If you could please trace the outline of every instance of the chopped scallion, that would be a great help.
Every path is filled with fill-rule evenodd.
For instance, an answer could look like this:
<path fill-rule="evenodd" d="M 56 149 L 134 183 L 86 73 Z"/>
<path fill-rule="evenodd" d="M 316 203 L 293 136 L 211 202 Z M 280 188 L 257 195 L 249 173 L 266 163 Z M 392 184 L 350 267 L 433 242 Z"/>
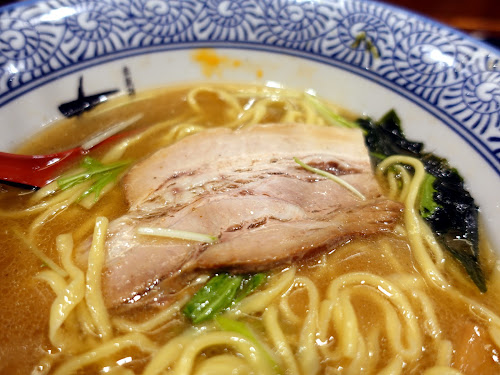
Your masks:
<path fill-rule="evenodd" d="M 211 278 L 190 300 L 185 306 L 183 310 L 185 316 L 189 318 L 193 323 L 197 324 L 211 319 L 219 313 L 235 304 L 251 293 L 266 280 L 266 275 L 262 273 L 251 275 L 232 275 L 225 273 L 221 273 Z"/>
<path fill-rule="evenodd" d="M 138 234 L 145 235 L 163 237 L 179 239 L 201 242 L 208 243 L 213 243 L 217 241 L 217 236 L 210 235 L 199 233 L 187 231 L 177 230 L 168 228 L 146 227 L 140 227 L 136 230 Z"/>
<path fill-rule="evenodd" d="M 351 128 L 360 128 L 358 124 L 354 122 L 348 120 L 334 111 L 321 101 L 315 96 L 308 93 L 305 93 L 306 98 L 312 105 L 316 110 L 330 125 Z"/>
<path fill-rule="evenodd" d="M 311 166 L 303 162 L 296 157 L 294 157 L 294 161 L 299 165 L 305 169 L 311 172 L 315 173 L 331 180 L 337 183 L 343 187 L 347 189 L 355 195 L 362 200 L 366 200 L 365 196 L 350 184 L 344 180 L 330 173 L 317 168 Z"/>
<path fill-rule="evenodd" d="M 234 332 L 239 334 L 247 339 L 254 344 L 258 354 L 263 355 L 273 368 L 275 373 L 279 374 L 283 373 L 280 367 L 276 361 L 265 347 L 261 341 L 257 339 L 255 335 L 247 324 L 243 322 L 234 320 L 223 316 L 219 316 L 215 318 L 216 322 L 221 329 L 225 331 Z"/>
<path fill-rule="evenodd" d="M 264 282 L 267 276 L 265 273 L 258 273 L 244 279 L 240 287 L 240 291 L 233 302 L 237 303 L 242 300 L 251 293 L 259 286 Z"/>

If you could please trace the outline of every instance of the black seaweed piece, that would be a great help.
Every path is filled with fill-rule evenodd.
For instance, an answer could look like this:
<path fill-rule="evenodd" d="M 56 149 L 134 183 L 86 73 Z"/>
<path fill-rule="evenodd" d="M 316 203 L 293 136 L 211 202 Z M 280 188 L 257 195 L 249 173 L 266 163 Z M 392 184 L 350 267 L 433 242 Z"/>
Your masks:
<path fill-rule="evenodd" d="M 482 271 L 479 259 L 478 208 L 470 194 L 466 189 L 462 178 L 456 169 L 451 167 L 446 160 L 431 153 L 423 153 L 423 143 L 408 141 L 401 128 L 400 120 L 395 111 L 391 110 L 377 122 L 367 118 L 358 119 L 357 123 L 366 131 L 365 141 L 372 157 L 372 162 L 376 165 L 386 157 L 396 154 L 402 154 L 420 159 L 424 165 L 426 172 L 435 177 L 433 187 L 436 191 L 432 196 L 438 206 L 433 213 L 424 219 L 428 222 L 438 239 L 454 258 L 462 264 L 473 281 L 481 292 L 486 292 L 487 288 L 484 275 Z"/>
<path fill-rule="evenodd" d="M 409 141 L 405 137 L 401 129 L 400 120 L 395 111 L 391 110 L 382 117 L 380 121 L 376 123 L 369 119 L 358 119 L 357 122 L 366 132 L 365 139 L 366 144 L 372 155 L 372 160 L 376 164 L 385 157 L 396 154 L 400 154 L 413 157 L 420 158 L 421 152 L 423 148 L 423 143 Z"/>
<path fill-rule="evenodd" d="M 469 275 L 481 292 L 485 292 L 487 289 L 485 280 L 479 260 L 478 208 L 469 192 L 465 189 L 463 179 L 455 168 L 451 168 L 446 160 L 429 153 L 423 155 L 422 160 L 428 173 L 436 177 L 433 186 L 436 191 L 433 196 L 435 202 L 439 205 L 434 212 L 426 220 L 437 235 L 440 241 L 451 254 L 462 263 Z"/>

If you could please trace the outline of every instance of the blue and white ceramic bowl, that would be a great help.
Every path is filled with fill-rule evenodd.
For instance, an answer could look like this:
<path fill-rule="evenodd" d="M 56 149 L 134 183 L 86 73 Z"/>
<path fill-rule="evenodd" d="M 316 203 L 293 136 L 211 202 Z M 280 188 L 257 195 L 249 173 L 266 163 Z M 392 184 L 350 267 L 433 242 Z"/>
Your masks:
<path fill-rule="evenodd" d="M 313 89 L 320 95 L 356 113 L 378 117 L 390 108 L 396 108 L 409 138 L 425 141 L 428 148 L 445 157 L 458 167 L 481 208 L 495 244 L 500 242 L 500 202 L 500 52 L 452 29 L 399 9 L 371 1 L 345 0 L 43 0 L 19 3 L 0 9 L 0 107 L 1 129 L 0 150 L 7 151 L 22 140 L 60 117 L 58 105 L 76 96 L 79 77 L 83 75 L 85 91 L 89 93 L 116 89 L 127 92 L 123 71 L 126 66 L 137 90 L 194 81 L 237 81 L 281 85 L 298 89 Z M 210 48 L 216 59 L 214 66 L 200 65 L 193 56 L 200 48 Z"/>

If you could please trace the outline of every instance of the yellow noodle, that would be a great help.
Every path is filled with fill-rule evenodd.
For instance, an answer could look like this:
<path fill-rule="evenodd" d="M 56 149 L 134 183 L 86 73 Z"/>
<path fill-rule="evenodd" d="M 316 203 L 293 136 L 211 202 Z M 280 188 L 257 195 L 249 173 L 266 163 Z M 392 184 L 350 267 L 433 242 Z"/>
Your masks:
<path fill-rule="evenodd" d="M 490 309 L 483 305 L 464 295 L 458 291 L 452 290 L 453 295 L 458 299 L 459 299 L 469 306 L 469 311 L 476 315 L 478 317 L 485 320 L 490 324 L 492 324 L 499 328 L 500 328 L 500 317 L 496 314 Z"/>
<path fill-rule="evenodd" d="M 343 310 L 347 310 L 349 306 L 339 306 L 329 299 L 325 299 L 320 303 L 319 314 L 319 338 L 322 344 L 319 348 L 324 358 L 327 358 L 332 361 L 339 362 L 348 355 L 352 357 L 353 353 L 344 353 L 340 343 L 341 329 L 340 325 L 342 321 L 337 320 L 336 325 L 334 319 L 342 319 L 345 314 Z M 343 322 L 347 325 L 357 324 L 356 317 L 354 315 L 348 316 L 349 320 Z M 334 330 L 330 335 L 330 326 L 335 329 L 339 329 L 339 331 Z M 360 344 L 359 339 L 355 346 Z M 355 320 L 353 324 L 353 319 Z"/>
<path fill-rule="evenodd" d="M 112 334 L 112 329 L 107 311 L 102 294 L 101 277 L 105 259 L 105 241 L 107 233 L 108 219 L 104 217 L 98 217 L 95 222 L 95 227 L 91 246 L 88 257 L 88 267 L 86 277 L 86 285 L 85 298 L 87 306 L 94 322 L 94 324 L 99 335 L 103 340 L 109 339 Z"/>
<path fill-rule="evenodd" d="M 58 345 L 56 337 L 57 332 L 77 304 L 83 300 L 85 288 L 84 285 L 84 275 L 82 271 L 72 263 L 71 257 L 73 245 L 73 241 L 70 234 L 64 234 L 57 237 L 57 248 L 61 256 L 62 264 L 66 271 L 69 275 L 71 280 L 62 294 L 58 295 L 52 304 L 51 309 L 49 323 L 49 337 L 54 346 Z"/>
<path fill-rule="evenodd" d="M 313 282 L 309 278 L 300 276 L 295 278 L 295 283 L 306 289 L 308 296 L 308 305 L 306 317 L 302 325 L 299 342 L 299 348 L 297 352 L 297 356 L 302 373 L 315 374 L 319 372 L 319 365 L 320 361 L 318 351 L 316 345 L 316 333 L 318 329 L 319 292 Z"/>
<path fill-rule="evenodd" d="M 300 122 L 302 118 L 301 112 L 288 108 L 289 106 L 287 102 L 285 105 L 285 112 L 281 119 L 280 118 L 280 122 L 287 123 L 291 123 Z"/>
<path fill-rule="evenodd" d="M 235 306 L 234 310 L 236 314 L 242 313 L 245 314 L 251 314 L 263 311 L 267 307 L 269 306 L 271 302 L 285 291 L 292 285 L 296 270 L 295 267 L 291 267 L 280 274 L 273 276 L 266 286 L 263 290 L 252 294 L 241 301 L 239 305 Z"/>
<path fill-rule="evenodd" d="M 197 355 L 210 347 L 225 346 L 233 349 L 240 353 L 250 366 L 257 373 L 265 375 L 268 374 L 270 375 L 275 373 L 273 368 L 268 359 L 261 355 L 256 354 L 257 348 L 245 337 L 233 332 L 207 332 L 198 336 L 186 346 L 182 355 L 177 361 L 175 368 L 175 375 L 187 375 L 191 373 Z"/>
<path fill-rule="evenodd" d="M 192 296 L 186 295 L 162 311 L 156 314 L 152 318 L 138 323 L 125 320 L 126 319 L 118 318 L 113 319 L 113 323 L 115 327 L 122 331 L 137 332 L 150 332 L 158 327 L 163 325 L 170 321 L 183 307 Z"/>
<path fill-rule="evenodd" d="M 489 334 L 494 343 L 499 350 L 500 348 L 500 327 L 496 326 L 490 326 L 489 329 Z"/>
<path fill-rule="evenodd" d="M 402 183 L 402 187 L 398 200 L 403 201 L 407 198 L 410 187 L 411 180 L 412 178 L 409 173 L 403 166 L 397 164 L 393 166 L 397 172 L 399 179 Z"/>
<path fill-rule="evenodd" d="M 135 137 L 130 137 L 132 138 L 127 138 L 121 141 L 110 148 L 104 155 L 101 159 L 101 162 L 105 164 L 111 163 L 117 161 L 121 158 L 122 158 L 128 147 L 132 144 Z"/>
<path fill-rule="evenodd" d="M 158 138 L 157 142 L 159 147 L 166 146 L 178 141 L 183 138 L 189 135 L 197 133 L 201 131 L 206 130 L 206 127 L 186 122 L 186 123 L 179 124 L 174 126 L 164 135 Z"/>
<path fill-rule="evenodd" d="M 52 195 L 59 190 L 59 186 L 56 180 L 51 182 L 34 193 L 30 198 L 30 203 L 32 204 L 36 203 L 45 198 L 51 195 Z"/>
<path fill-rule="evenodd" d="M 39 249 L 33 242 L 28 239 L 18 230 L 14 229 L 13 231 L 17 238 L 22 241 L 29 250 L 36 256 L 47 266 L 52 270 L 62 277 L 67 277 L 67 272 L 58 265 L 50 258 Z"/>
<path fill-rule="evenodd" d="M 416 317 L 408 300 L 399 288 L 388 280 L 374 274 L 363 272 L 359 272 L 342 275 L 331 282 L 328 288 L 327 294 L 329 299 L 344 307 L 342 310 L 348 307 L 348 314 L 354 314 L 354 312 L 347 302 L 345 296 L 339 292 L 343 289 L 358 285 L 374 288 L 382 296 L 392 303 L 399 312 L 400 317 L 404 323 L 407 331 L 405 335 L 409 340 L 408 347 L 404 348 L 404 352 L 409 356 L 416 356 L 420 350 L 422 341 L 421 334 L 417 324 Z M 344 346 L 343 352 L 348 354 L 352 358 L 354 355 L 356 344 L 353 332 L 358 332 L 355 321 L 351 321 L 341 333 L 340 341 Z M 344 317 L 340 315 L 335 318 L 334 322 L 340 319 L 346 319 L 349 323 L 350 316 Z M 340 314 L 334 308 L 334 315 Z M 351 339 L 346 339 L 351 336 Z"/>
<path fill-rule="evenodd" d="M 331 343 L 332 336 L 329 335 L 329 330 L 335 304 L 332 300 L 328 299 L 323 299 L 320 304 L 319 309 L 319 333 L 319 340 L 324 344 L 319 348 L 323 353 L 324 357 L 328 357 L 335 361 L 341 359 L 337 352 L 331 352 L 327 344 Z"/>
<path fill-rule="evenodd" d="M 325 125 L 325 123 L 324 119 L 320 116 L 315 108 L 314 108 L 309 100 L 304 100 L 304 94 L 302 94 L 301 102 L 300 100 L 300 105 L 302 109 L 304 118 L 304 123 L 308 124 Z"/>
<path fill-rule="evenodd" d="M 187 123 L 176 126 L 173 130 L 174 134 L 173 141 L 177 142 L 178 141 L 187 136 L 190 135 L 200 132 L 206 129 L 206 127 L 199 125 Z M 164 144 L 168 144 L 172 142 L 172 139 L 167 137 L 167 138 L 163 140 Z"/>
<path fill-rule="evenodd" d="M 336 303 L 333 308 L 333 322 L 335 330 L 337 334 L 339 355 L 346 358 L 353 359 L 358 352 L 359 338 L 361 335 L 359 328 L 358 321 L 354 308 L 350 301 L 349 295 L 346 293 L 339 293 L 338 297 L 332 298 Z"/>
<path fill-rule="evenodd" d="M 397 285 L 409 295 L 413 299 L 417 302 L 424 319 L 424 329 L 427 335 L 435 339 L 438 339 L 442 333 L 439 322 L 437 317 L 431 300 L 425 291 L 425 285 L 420 277 L 416 277 L 408 274 L 400 274 L 394 275 L 389 279 Z"/>
<path fill-rule="evenodd" d="M 378 362 L 380 358 L 380 334 L 378 326 L 377 328 L 374 328 L 368 333 L 366 343 L 367 358 L 366 367 L 363 369 L 368 373 L 374 373 Z"/>
<path fill-rule="evenodd" d="M 147 129 L 129 137 L 112 146 L 102 158 L 101 161 L 104 163 L 108 163 L 116 161 L 123 156 L 127 149 L 131 146 L 145 139 L 154 135 L 159 132 L 171 127 L 187 119 L 187 115 L 181 115 L 181 116 L 158 123 L 154 125 L 148 127 Z M 197 118 L 195 118 L 189 121 L 196 121 Z"/>
<path fill-rule="evenodd" d="M 300 317 L 294 312 L 293 311 L 290 306 L 288 300 L 288 298 L 282 298 L 281 297 L 279 306 L 281 314 L 282 314 L 287 321 L 289 323 L 295 326 L 299 325 L 301 321 Z M 293 292 L 289 293 L 292 294 Z"/>
<path fill-rule="evenodd" d="M 391 250 L 390 246 L 387 241 L 383 241 L 381 244 L 381 249 L 384 254 L 384 259 L 391 264 L 391 266 L 395 272 L 400 274 L 404 272 L 403 266 L 401 264 Z"/>
<path fill-rule="evenodd" d="M 396 155 L 385 159 L 377 166 L 377 172 L 380 176 L 391 165 L 398 163 L 412 166 L 415 172 L 410 184 L 410 188 L 404 202 L 405 206 L 404 215 L 404 219 L 409 241 L 412 249 L 412 253 L 416 260 L 420 269 L 427 279 L 440 288 L 447 288 L 449 285 L 430 257 L 426 249 L 420 234 L 421 233 L 422 221 L 419 214 L 416 211 L 416 202 L 420 187 L 425 175 L 425 171 L 421 162 L 414 158 Z"/>
<path fill-rule="evenodd" d="M 91 333 L 90 335 L 83 335 L 83 332 L 86 332 L 87 327 L 80 321 L 80 317 L 78 313 L 79 306 L 83 305 L 82 303 L 78 303 L 65 320 L 63 324 L 56 333 L 56 341 L 58 350 L 67 358 L 69 356 L 75 355 L 95 347 L 99 344 L 98 340 L 95 334 Z"/>
<path fill-rule="evenodd" d="M 365 369 L 368 365 L 368 359 L 369 359 L 365 343 L 361 335 L 357 339 L 358 342 L 357 345 L 358 350 L 357 351 L 354 358 L 351 360 L 345 370 L 346 375 L 356 375 L 364 372 Z"/>
<path fill-rule="evenodd" d="M 438 267 L 442 269 L 445 263 L 445 259 L 444 252 L 442 248 L 438 243 L 433 233 L 431 228 L 426 224 L 424 220 L 420 218 L 420 224 L 421 222 L 420 228 L 423 232 L 421 234 L 426 243 L 428 248 L 433 256 L 434 261 Z"/>
<path fill-rule="evenodd" d="M 153 354 L 152 358 L 141 375 L 157 375 L 162 373 L 166 369 L 172 366 L 179 358 L 185 346 L 193 340 L 197 333 L 193 330 L 189 330 L 169 341 Z"/>
<path fill-rule="evenodd" d="M 387 173 L 387 180 L 389 189 L 388 196 L 390 199 L 395 200 L 398 198 L 399 188 L 398 183 L 399 181 L 397 177 L 395 172 L 393 170 L 389 170 Z"/>
<path fill-rule="evenodd" d="M 52 199 L 52 203 L 55 199 L 62 195 L 69 198 L 58 203 L 49 205 L 46 210 L 35 218 L 32 222 L 29 229 L 29 238 L 33 239 L 36 233 L 40 228 L 44 224 L 65 210 L 73 203 L 77 201 L 81 195 L 83 193 L 91 186 L 92 182 L 90 181 L 86 181 L 67 190 L 58 195 Z"/>
<path fill-rule="evenodd" d="M 49 212 L 51 207 L 55 206 L 63 202 L 73 202 L 88 188 L 89 184 L 83 183 L 83 184 L 75 186 L 67 190 L 61 192 L 50 199 L 40 203 L 34 206 L 29 207 L 19 211 L 6 211 L 0 210 L 0 216 L 7 218 L 19 218 L 32 215 L 33 214 L 41 212 L 45 210 Z"/>
<path fill-rule="evenodd" d="M 420 304 L 421 310 L 423 314 L 424 320 L 424 327 L 428 335 L 436 339 L 440 337 L 442 333 L 431 299 L 429 298 L 427 294 L 420 290 L 416 290 L 411 294 L 416 297 Z"/>
<path fill-rule="evenodd" d="M 451 280 L 455 282 L 454 286 L 459 286 L 465 290 L 469 291 L 469 292 L 477 290 L 477 287 L 469 277 L 463 277 L 466 275 L 465 271 L 461 265 L 454 261 L 450 259 L 450 261 L 446 262 L 446 270 Z"/>
<path fill-rule="evenodd" d="M 54 293 L 58 296 L 63 294 L 67 286 L 67 284 L 63 277 L 54 271 L 50 270 L 46 270 L 38 273 L 35 277 L 48 283 Z"/>
<path fill-rule="evenodd" d="M 6 218 L 20 218 L 34 214 L 42 211 L 51 205 L 55 201 L 56 204 L 60 200 L 59 195 L 51 201 L 46 201 L 38 204 L 18 211 L 8 210 L 9 211 L 4 210 L 0 210 L 0 216 Z"/>
<path fill-rule="evenodd" d="M 61 263 L 67 273 L 72 280 L 78 279 L 82 278 L 82 285 L 83 283 L 83 271 L 73 263 L 72 257 L 73 247 L 73 240 L 71 234 L 62 234 L 57 237 L 56 240 L 57 249 L 60 255 L 61 259 Z"/>
<path fill-rule="evenodd" d="M 41 226 L 51 219 L 51 218 L 55 216 L 68 207 L 75 200 L 69 199 L 56 204 L 51 206 L 34 220 L 30 226 L 30 237 L 33 237 L 34 232 Z"/>
<path fill-rule="evenodd" d="M 378 375 L 396 375 L 401 374 L 404 364 L 403 360 L 398 356 L 395 356 L 385 368 L 378 372 Z"/>
<path fill-rule="evenodd" d="M 329 299 L 323 299 L 320 304 L 319 309 L 319 332 L 318 330 L 319 339 L 322 344 L 319 348 L 324 358 L 337 362 L 346 356 L 339 349 L 337 332 L 330 334 L 330 326 L 336 304 Z M 342 313 L 340 310 L 338 313 L 342 318 Z M 336 346 L 333 351 L 331 348 L 335 344 Z"/>
<path fill-rule="evenodd" d="M 437 357 L 435 362 L 437 367 L 438 366 L 447 366 L 447 367 L 451 365 L 453 353 L 453 347 L 451 342 L 447 340 L 439 340 L 436 345 L 437 345 Z"/>
<path fill-rule="evenodd" d="M 222 354 L 207 359 L 202 362 L 197 367 L 193 375 L 244 375 L 251 374 L 252 370 L 250 366 L 241 358 L 232 355 L 226 354 Z"/>
<path fill-rule="evenodd" d="M 92 317 L 86 305 L 87 304 L 79 303 L 76 307 L 76 314 L 79 325 L 84 335 L 88 335 L 97 337 L 98 336 L 94 322 Z"/>
<path fill-rule="evenodd" d="M 187 102 L 192 109 L 194 111 L 199 113 L 204 111 L 196 99 L 197 95 L 202 92 L 211 93 L 217 95 L 218 98 L 223 101 L 228 105 L 229 109 L 226 109 L 226 111 L 236 117 L 238 113 L 242 112 L 242 108 L 240 104 L 236 98 L 225 90 L 208 86 L 203 86 L 192 89 L 188 92 L 186 96 Z"/>
<path fill-rule="evenodd" d="M 455 369 L 451 368 L 447 366 L 435 366 L 423 372 L 423 375 L 460 375 L 463 374 L 459 371 Z"/>
<path fill-rule="evenodd" d="M 127 172 L 128 171 L 125 171 L 119 175 L 114 181 L 110 182 L 104 186 L 97 197 L 93 193 L 88 195 L 80 201 L 77 203 L 81 206 L 89 210 L 98 202 L 109 192 L 118 184 L 121 179 Z"/>
<path fill-rule="evenodd" d="M 106 370 L 105 374 L 108 375 L 135 375 L 135 372 L 130 369 L 117 365 L 119 366 L 111 367 L 112 368 L 107 367 Z"/>
<path fill-rule="evenodd" d="M 384 314 L 385 324 L 389 347 L 392 348 L 393 354 L 399 354 L 404 359 L 410 361 L 416 360 L 420 354 L 420 351 L 422 342 L 420 333 L 418 337 L 408 336 L 412 333 L 407 332 L 403 332 L 403 327 L 397 313 L 390 303 L 376 292 L 372 294 L 372 298 L 375 303 L 379 305 Z M 414 347 L 405 348 L 403 342 L 402 342 L 404 338 L 411 343 L 416 340 Z"/>
<path fill-rule="evenodd" d="M 29 231 L 28 237 L 33 241 L 36 233 L 45 223 L 54 217 L 59 214 L 64 210 L 71 205 L 72 201 L 71 200 L 67 200 L 60 203 L 50 207 L 50 208 L 40 215 L 34 220 L 30 226 Z"/>
<path fill-rule="evenodd" d="M 143 335 L 138 333 L 132 333 L 113 339 L 104 343 L 89 351 L 71 358 L 58 367 L 54 373 L 54 375 L 64 375 L 76 373 L 78 370 L 83 368 L 104 358 L 106 358 L 126 348 L 132 347 L 136 347 L 140 350 L 146 353 L 150 353 L 156 351 L 156 345 Z"/>
<path fill-rule="evenodd" d="M 269 339 L 270 339 L 279 358 L 281 358 L 287 369 L 287 373 L 291 375 L 300 375 L 299 369 L 289 344 L 280 326 L 278 319 L 278 310 L 273 306 L 269 306 L 263 314 L 263 322 Z"/>
<path fill-rule="evenodd" d="M 268 111 L 268 106 L 276 101 L 266 98 L 253 102 L 251 106 L 247 107 L 245 111 L 241 113 L 241 115 L 237 116 L 235 120 L 227 125 L 227 127 L 232 128 L 236 128 L 254 125 L 262 122 Z"/>

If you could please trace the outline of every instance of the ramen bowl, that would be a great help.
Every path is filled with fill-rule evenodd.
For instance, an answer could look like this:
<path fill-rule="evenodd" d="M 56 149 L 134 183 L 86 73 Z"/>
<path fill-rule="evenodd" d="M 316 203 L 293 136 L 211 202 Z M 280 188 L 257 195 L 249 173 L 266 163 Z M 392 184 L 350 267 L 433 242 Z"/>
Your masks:
<path fill-rule="evenodd" d="M 448 27 L 401 9 L 375 2 L 351 0 L 268 0 L 199 1 L 191 0 L 110 0 L 102 1 L 43 0 L 17 3 L 0 9 L 0 106 L 1 128 L 0 151 L 14 151 L 19 144 L 65 117 L 76 107 L 76 113 L 92 110 L 108 99 L 130 96 L 152 89 L 198 83 L 226 83 L 256 84 L 316 94 L 350 113 L 377 119 L 391 109 L 395 109 L 401 119 L 404 132 L 409 139 L 424 142 L 426 149 L 448 159 L 451 165 L 457 167 L 480 208 L 483 223 L 494 248 L 500 244 L 500 117 L 500 52 L 492 47 Z"/>

